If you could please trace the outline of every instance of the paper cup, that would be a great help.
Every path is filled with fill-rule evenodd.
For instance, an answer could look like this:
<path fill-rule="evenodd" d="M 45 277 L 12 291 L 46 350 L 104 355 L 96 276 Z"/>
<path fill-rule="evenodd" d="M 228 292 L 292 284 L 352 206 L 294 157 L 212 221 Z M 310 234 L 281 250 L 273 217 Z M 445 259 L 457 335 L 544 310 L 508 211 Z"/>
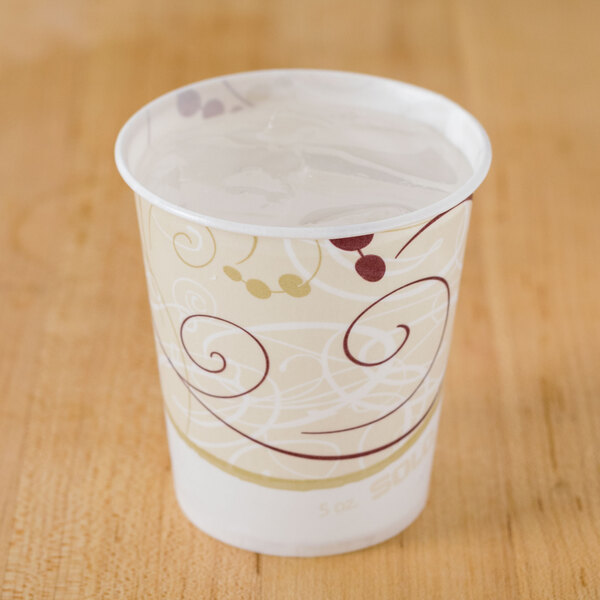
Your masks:
<path fill-rule="evenodd" d="M 402 531 L 420 514 L 426 502 L 442 396 L 442 387 L 457 299 L 473 193 L 488 171 L 492 152 L 485 132 L 473 117 L 443 96 L 399 82 L 349 73 L 293 70 L 247 73 L 201 82 L 164 95 L 136 113 L 122 129 L 116 144 L 116 162 L 123 177 L 135 192 L 177 498 L 185 515 L 204 532 L 235 546 L 266 554 L 308 556 L 346 552 L 378 543 Z M 190 119 L 217 118 L 222 111 L 237 110 L 249 94 L 258 103 L 265 82 L 288 77 L 317 77 L 345 89 L 347 102 L 360 102 L 364 87 L 380 87 L 380 105 L 433 125 L 465 154 L 474 174 L 459 190 L 433 205 L 388 220 L 347 226 L 279 227 L 240 224 L 200 215 L 169 203 L 151 192 L 135 174 L 141 158 L 157 134 L 188 125 Z M 202 108 L 198 99 L 211 97 L 213 109 Z"/>

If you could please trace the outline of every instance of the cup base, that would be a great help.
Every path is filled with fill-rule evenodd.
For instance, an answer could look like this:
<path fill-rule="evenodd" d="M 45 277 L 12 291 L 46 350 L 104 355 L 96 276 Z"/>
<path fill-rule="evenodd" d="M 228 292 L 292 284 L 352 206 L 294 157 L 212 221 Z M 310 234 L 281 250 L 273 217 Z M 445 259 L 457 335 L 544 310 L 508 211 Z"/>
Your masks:
<path fill-rule="evenodd" d="M 199 529 L 222 542 L 247 550 L 268 555 L 306 557 L 346 553 L 375 545 L 393 537 L 405 529 L 419 516 L 426 504 L 439 416 L 439 408 L 424 433 L 407 453 L 375 475 L 337 488 L 302 491 L 273 489 L 235 478 L 210 464 L 187 445 L 167 418 L 167 431 L 173 470 L 176 497 L 185 516 Z"/>
<path fill-rule="evenodd" d="M 189 512 L 176 491 L 176 495 L 180 509 L 189 521 L 204 533 L 226 544 L 245 550 L 266 555 L 292 557 L 315 557 L 348 553 L 370 547 L 386 541 L 396 536 L 409 527 L 419 516 L 426 506 L 426 501 L 418 508 L 414 514 L 406 517 L 402 520 L 386 529 L 361 538 L 351 538 L 333 543 L 312 546 L 308 545 L 299 545 L 291 543 L 284 544 L 243 536 L 227 530 L 212 530 L 209 524 L 196 522 L 194 516 Z"/>

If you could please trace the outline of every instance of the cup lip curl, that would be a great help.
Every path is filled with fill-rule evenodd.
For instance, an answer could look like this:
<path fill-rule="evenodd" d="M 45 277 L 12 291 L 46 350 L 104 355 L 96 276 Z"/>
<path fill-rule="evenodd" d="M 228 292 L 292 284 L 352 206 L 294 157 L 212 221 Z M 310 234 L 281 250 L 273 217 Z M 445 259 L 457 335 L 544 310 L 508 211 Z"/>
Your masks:
<path fill-rule="evenodd" d="M 206 79 L 171 90 L 148 103 L 132 115 L 122 127 L 117 138 L 114 151 L 115 160 L 119 173 L 134 193 L 163 210 L 193 223 L 231 232 L 264 237 L 307 239 L 336 239 L 411 227 L 424 222 L 456 206 L 472 194 L 484 180 L 490 168 L 492 153 L 490 141 L 484 128 L 471 114 L 455 102 L 440 94 L 419 86 L 393 79 L 348 71 L 317 69 L 267 69 L 241 72 Z M 183 91 L 222 80 L 233 81 L 238 78 L 265 75 L 284 75 L 293 73 L 337 76 L 360 78 L 394 86 L 413 95 L 418 94 L 427 100 L 452 111 L 470 127 L 477 149 L 477 155 L 474 161 L 469 160 L 472 170 L 471 176 L 457 189 L 443 198 L 420 209 L 386 219 L 343 225 L 280 226 L 245 223 L 204 215 L 177 205 L 165 199 L 148 189 L 133 173 L 127 161 L 127 150 L 141 123 L 145 122 L 148 111 L 173 98 Z M 448 140 L 449 135 L 438 129 Z M 464 149 L 452 142 L 464 154 Z"/>

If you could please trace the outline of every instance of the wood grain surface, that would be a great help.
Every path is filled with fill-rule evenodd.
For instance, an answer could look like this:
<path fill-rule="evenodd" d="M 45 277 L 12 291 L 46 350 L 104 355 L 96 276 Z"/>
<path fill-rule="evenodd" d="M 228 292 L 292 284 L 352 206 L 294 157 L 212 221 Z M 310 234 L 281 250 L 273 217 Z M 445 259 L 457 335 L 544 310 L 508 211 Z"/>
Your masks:
<path fill-rule="evenodd" d="M 600 598 L 600 276 L 600 170 L 598 165 L 600 121 L 600 4 L 596 1 L 371 0 L 363 2 L 318 0 L 161 2 L 154 0 L 55 1 L 3 0 L 0 8 L 0 591 L 5 599 L 165 598 L 170 599 L 352 599 L 356 598 L 511 599 Z M 261 556 L 226 546 L 195 529 L 181 514 L 174 498 L 132 195 L 117 174 L 111 153 L 118 128 L 141 104 L 177 86 L 211 76 L 250 69 L 288 66 L 333 68 L 374 73 L 408 81 L 442 92 L 470 109 L 488 129 L 495 150 L 492 171 L 476 196 L 429 502 L 425 512 L 407 531 L 377 547 L 343 556 L 314 559 L 289 559 Z"/>

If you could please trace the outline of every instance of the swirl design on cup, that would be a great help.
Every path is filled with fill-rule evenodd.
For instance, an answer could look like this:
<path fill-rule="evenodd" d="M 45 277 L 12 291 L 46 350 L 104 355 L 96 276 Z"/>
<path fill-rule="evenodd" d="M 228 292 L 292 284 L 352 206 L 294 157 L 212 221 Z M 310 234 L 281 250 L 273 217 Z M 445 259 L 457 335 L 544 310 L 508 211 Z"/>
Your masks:
<path fill-rule="evenodd" d="M 186 259 L 181 253 L 180 248 L 184 248 L 191 253 L 195 253 L 202 249 L 202 244 L 198 245 L 198 247 L 194 247 L 194 244 L 189 233 L 182 231 L 175 233 L 172 239 L 172 245 L 175 252 L 179 259 L 186 265 L 192 268 L 199 269 L 208 266 L 215 258 L 217 248 L 214 235 L 209 227 L 205 227 L 211 241 L 211 249 L 208 259 L 200 263 L 193 263 Z M 180 239 L 183 238 L 187 244 L 187 247 Z"/>
<path fill-rule="evenodd" d="M 270 359 L 266 347 L 257 336 L 243 326 L 221 317 L 203 313 L 188 316 L 182 321 L 179 330 L 179 340 L 184 354 L 195 367 L 208 374 L 215 375 L 225 373 L 229 364 L 225 355 L 217 350 L 204 353 L 204 360 L 193 353 L 190 336 L 193 324 L 205 321 L 222 324 L 247 337 L 253 343 L 265 363 L 258 380 L 244 390 L 225 394 L 219 394 L 202 389 L 181 372 L 170 357 L 163 343 L 157 335 L 159 345 L 170 366 L 194 399 L 213 417 L 226 427 L 246 439 L 264 448 L 287 456 L 320 461 L 349 460 L 369 456 L 386 450 L 406 439 L 423 423 L 435 406 L 440 393 L 441 383 L 414 423 L 389 439 L 376 442 L 369 448 L 352 451 L 325 453 L 318 451 L 296 451 L 283 446 L 278 442 L 269 442 L 246 431 L 220 414 L 217 406 L 211 406 L 209 399 L 234 399 L 252 393 L 265 383 L 269 375 Z M 449 321 L 452 294 L 449 281 L 441 275 L 431 275 L 415 279 L 386 292 L 359 312 L 346 328 L 342 342 L 343 355 L 359 369 L 370 369 L 381 366 L 400 356 L 407 343 L 414 340 L 416 326 L 411 329 L 411 323 L 398 320 L 396 328 L 402 330 L 403 336 L 392 351 L 388 350 L 383 357 L 367 360 L 358 349 L 353 347 L 352 340 L 362 322 L 371 317 L 376 309 L 384 302 L 405 291 L 424 286 L 424 290 L 434 290 L 428 299 L 434 303 L 433 312 L 442 311 L 444 316 L 439 320 L 439 339 L 432 346 L 433 352 L 427 362 L 424 373 L 404 398 L 382 415 L 368 421 L 343 428 L 318 431 L 300 431 L 296 434 L 315 435 L 341 434 L 364 428 L 387 419 L 412 400 L 429 376 L 439 356 L 445 340 Z M 471 201 L 470 196 L 458 205 L 436 216 L 423 225 L 400 249 L 393 258 L 397 258 L 433 224 L 462 204 Z M 336 240 L 335 245 L 346 252 L 343 240 Z M 357 271 L 362 278 L 369 282 L 375 282 L 375 277 L 367 278 Z M 371 241 L 372 236 L 365 236 L 365 241 Z M 397 310 L 402 311 L 402 302 Z M 439 288 L 439 293 L 435 292 L 435 287 Z"/>
<path fill-rule="evenodd" d="M 410 326 L 403 323 L 397 325 L 396 327 L 403 330 L 405 334 L 402 341 L 393 353 L 380 360 L 368 362 L 358 358 L 350 348 L 350 336 L 355 327 L 365 316 L 382 302 L 395 294 L 412 286 L 432 282 L 437 282 L 443 285 L 446 294 L 445 299 L 445 311 L 444 320 L 438 344 L 430 362 L 423 376 L 409 394 L 394 407 L 383 415 L 360 424 L 334 430 L 306 431 L 301 433 L 309 435 L 321 435 L 341 433 L 363 428 L 388 418 L 411 400 L 426 380 L 433 367 L 441 349 L 445 336 L 449 315 L 451 293 L 448 281 L 443 277 L 436 275 L 414 280 L 387 293 L 365 308 L 349 325 L 344 336 L 343 343 L 344 354 L 350 361 L 359 366 L 369 368 L 381 365 L 396 357 L 405 346 L 410 336 Z M 398 259 L 403 252 L 432 225 L 463 204 L 472 201 L 472 195 L 455 206 L 443 212 L 426 222 L 400 249 L 394 258 Z M 363 236 L 359 238 L 347 238 L 349 243 L 345 244 L 345 239 L 331 241 L 342 250 L 355 249 L 355 246 L 368 245 L 372 240 L 372 236 Z"/>
<path fill-rule="evenodd" d="M 205 314 L 195 314 L 187 317 L 182 321 L 179 332 L 180 342 L 185 353 L 195 366 L 208 373 L 215 374 L 221 373 L 225 371 L 228 365 L 227 360 L 223 354 L 217 351 L 210 352 L 209 356 L 211 359 L 218 358 L 220 361 L 220 366 L 212 368 L 200 364 L 193 355 L 186 343 L 184 334 L 186 327 L 192 320 L 207 319 L 227 324 L 239 330 L 252 339 L 258 347 L 264 358 L 264 370 L 258 382 L 251 387 L 240 392 L 229 394 L 215 394 L 202 389 L 196 386 L 186 379 L 185 382 L 188 387 L 198 392 L 210 397 L 224 399 L 229 399 L 241 397 L 255 390 L 260 387 L 267 377 L 270 366 L 270 362 L 268 354 L 262 342 L 253 334 L 243 327 L 226 319 L 217 316 Z"/>
<path fill-rule="evenodd" d="M 410 327 L 404 323 L 396 326 L 405 332 L 404 338 L 395 351 L 391 354 L 378 361 L 368 362 L 360 360 L 350 349 L 349 339 L 354 328 L 367 314 L 382 302 L 395 294 L 413 286 L 430 282 L 436 282 L 442 284 L 445 291 L 445 309 L 444 320 L 438 344 L 431 360 L 423 376 L 412 390 L 407 397 L 386 413 L 376 418 L 360 424 L 334 430 L 320 431 L 305 431 L 301 433 L 312 435 L 342 433 L 366 427 L 390 417 L 412 399 L 425 381 L 434 365 L 443 343 L 449 315 L 450 299 L 450 288 L 445 278 L 437 276 L 432 276 L 419 279 L 399 287 L 384 295 L 364 309 L 352 322 L 347 329 L 343 341 L 343 347 L 346 357 L 356 365 L 369 368 L 381 365 L 396 357 L 403 348 L 410 337 Z"/>
<path fill-rule="evenodd" d="M 432 401 L 418 420 L 407 430 L 392 440 L 373 448 L 353 453 L 323 454 L 292 451 L 261 440 L 245 432 L 222 417 L 201 398 L 198 393 L 204 394 L 206 393 L 193 386 L 189 380 L 181 374 L 167 353 L 162 341 L 157 337 L 161 349 L 171 367 L 177 376 L 200 405 L 216 419 L 228 428 L 243 437 L 269 450 L 285 455 L 299 458 L 322 461 L 328 461 L 347 460 L 364 457 L 378 453 L 391 447 L 411 435 L 425 420 L 436 404 L 439 392 L 435 394 Z M 226 321 L 249 335 L 256 340 L 256 338 L 245 329 L 233 323 Z M 212 394 L 207 394 L 213 397 L 225 398 L 234 396 L 216 396 Z M 264 381 L 265 375 L 261 381 L 254 389 Z M 195 315 L 199 316 L 209 316 L 207 315 Z M 264 350 L 266 356 L 268 361 L 268 356 Z M 247 391 L 240 395 L 249 393 Z"/>

